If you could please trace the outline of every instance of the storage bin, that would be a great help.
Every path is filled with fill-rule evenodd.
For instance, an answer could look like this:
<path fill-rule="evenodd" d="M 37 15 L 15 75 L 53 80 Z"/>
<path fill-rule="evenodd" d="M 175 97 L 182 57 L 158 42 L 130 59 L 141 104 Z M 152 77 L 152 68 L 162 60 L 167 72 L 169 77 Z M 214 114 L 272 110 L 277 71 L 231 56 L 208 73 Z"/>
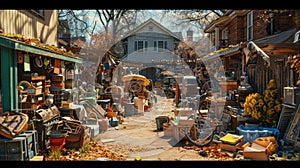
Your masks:
<path fill-rule="evenodd" d="M 248 142 L 251 143 L 257 138 L 259 137 L 263 137 L 274 136 L 277 141 L 279 137 L 279 130 L 276 128 L 270 128 L 258 126 L 250 126 L 246 127 L 243 125 L 239 125 L 237 128 L 238 134 L 244 136 L 244 143 Z"/>
<path fill-rule="evenodd" d="M 111 117 L 109 121 L 109 123 L 111 127 L 115 127 L 119 125 L 119 120 L 115 117 Z"/>

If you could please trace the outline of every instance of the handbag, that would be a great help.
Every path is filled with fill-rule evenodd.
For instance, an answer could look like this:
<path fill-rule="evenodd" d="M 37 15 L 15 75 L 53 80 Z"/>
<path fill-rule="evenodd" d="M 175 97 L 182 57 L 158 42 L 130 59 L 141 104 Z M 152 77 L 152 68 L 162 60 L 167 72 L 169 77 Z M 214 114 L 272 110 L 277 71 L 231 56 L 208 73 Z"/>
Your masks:
<path fill-rule="evenodd" d="M 27 114 L 20 112 L 10 111 L 3 113 L 4 114 L 0 116 L 0 135 L 1 135 L 7 138 L 14 138 L 18 136 L 20 134 L 24 132 L 25 132 L 28 127 L 28 124 L 29 118 Z"/>

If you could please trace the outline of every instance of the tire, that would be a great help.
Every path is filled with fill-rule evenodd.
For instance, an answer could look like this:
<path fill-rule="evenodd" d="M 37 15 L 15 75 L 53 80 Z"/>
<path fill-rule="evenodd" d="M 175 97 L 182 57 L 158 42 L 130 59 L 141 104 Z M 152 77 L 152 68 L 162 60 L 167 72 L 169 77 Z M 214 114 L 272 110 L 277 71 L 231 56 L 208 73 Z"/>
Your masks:
<path fill-rule="evenodd" d="M 192 144 L 198 147 L 201 147 L 208 146 L 213 142 L 214 136 L 214 131 L 209 129 L 209 128 L 204 129 L 204 125 L 205 121 L 204 119 L 197 119 L 198 122 L 189 129 L 185 129 L 185 135 L 188 141 Z"/>

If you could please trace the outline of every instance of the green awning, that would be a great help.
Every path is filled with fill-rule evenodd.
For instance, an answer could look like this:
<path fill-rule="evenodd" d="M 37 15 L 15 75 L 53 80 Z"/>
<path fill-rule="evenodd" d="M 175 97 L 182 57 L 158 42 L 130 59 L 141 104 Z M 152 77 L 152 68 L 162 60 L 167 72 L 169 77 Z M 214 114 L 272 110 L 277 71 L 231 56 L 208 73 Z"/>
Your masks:
<path fill-rule="evenodd" d="M 0 46 L 3 46 L 12 49 L 20 51 L 22 51 L 39 55 L 50 57 L 66 61 L 77 63 L 83 63 L 82 59 L 77 57 L 68 56 L 50 51 L 46 49 L 44 49 L 40 47 L 29 45 L 23 42 L 5 37 L 4 36 L 0 36 Z"/>

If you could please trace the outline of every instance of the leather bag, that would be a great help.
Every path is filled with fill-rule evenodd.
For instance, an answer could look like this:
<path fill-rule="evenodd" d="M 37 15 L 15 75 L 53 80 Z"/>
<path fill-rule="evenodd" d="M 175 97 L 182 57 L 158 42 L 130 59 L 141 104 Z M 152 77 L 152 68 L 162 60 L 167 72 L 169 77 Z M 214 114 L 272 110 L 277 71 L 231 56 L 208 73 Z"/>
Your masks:
<path fill-rule="evenodd" d="M 14 138 L 18 136 L 20 134 L 24 132 L 25 132 L 28 127 L 28 124 L 29 118 L 27 114 L 20 112 L 10 111 L 3 113 L 0 117 L 0 135 L 1 135 L 7 138 Z"/>

